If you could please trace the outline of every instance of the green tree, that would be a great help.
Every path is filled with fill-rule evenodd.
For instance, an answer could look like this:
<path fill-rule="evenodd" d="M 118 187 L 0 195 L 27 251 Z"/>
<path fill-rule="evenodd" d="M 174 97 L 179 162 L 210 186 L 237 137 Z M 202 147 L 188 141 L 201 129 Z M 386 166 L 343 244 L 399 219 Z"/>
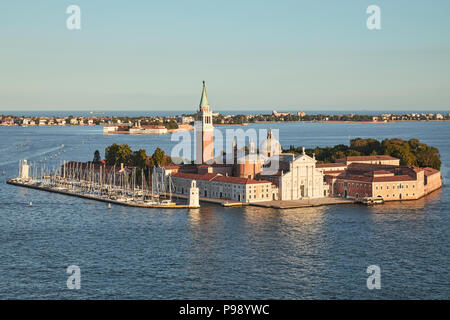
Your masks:
<path fill-rule="evenodd" d="M 141 150 L 135 151 L 132 153 L 130 165 L 138 167 L 140 168 L 144 168 L 146 166 L 147 158 L 146 151 L 143 149 L 139 149 Z"/>
<path fill-rule="evenodd" d="M 94 153 L 93 163 L 97 163 L 96 164 L 100 163 L 101 159 L 101 156 L 99 150 L 96 150 Z"/>
<path fill-rule="evenodd" d="M 358 151 L 354 150 L 351 149 L 349 150 L 347 155 L 350 156 L 359 156 L 362 154 Z"/>
<path fill-rule="evenodd" d="M 119 145 L 115 143 L 113 145 L 109 146 L 105 149 L 105 158 L 107 165 L 119 165 L 122 163 L 125 165 L 129 164 L 132 152 L 131 148 L 126 144 L 123 144 Z"/>
<path fill-rule="evenodd" d="M 172 119 L 172 121 L 165 123 L 165 126 L 168 130 L 173 129 L 178 129 L 178 124 L 174 121 Z"/>
<path fill-rule="evenodd" d="M 377 153 L 381 151 L 381 145 L 379 141 L 375 139 L 371 138 L 367 139 L 357 138 L 356 139 L 352 139 L 350 142 L 350 148 L 361 153 L 363 155 L 370 155 L 373 151 L 377 152 Z"/>
<path fill-rule="evenodd" d="M 155 166 L 162 166 L 166 164 L 166 158 L 165 153 L 162 149 L 158 147 L 154 152 L 150 161 L 150 165 Z"/>

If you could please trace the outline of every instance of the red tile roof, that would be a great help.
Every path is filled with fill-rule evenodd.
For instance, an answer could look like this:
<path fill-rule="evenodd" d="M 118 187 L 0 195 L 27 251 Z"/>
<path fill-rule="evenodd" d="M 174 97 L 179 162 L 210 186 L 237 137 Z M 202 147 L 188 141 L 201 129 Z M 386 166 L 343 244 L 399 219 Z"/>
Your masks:
<path fill-rule="evenodd" d="M 257 180 L 246 178 L 235 177 L 227 176 L 223 176 L 219 174 L 215 173 L 198 174 L 186 173 L 181 173 L 179 172 L 171 175 L 174 177 L 194 180 L 213 181 L 238 184 L 257 184 L 272 183 L 264 180 Z"/>
<path fill-rule="evenodd" d="M 263 180 L 257 180 L 246 178 L 235 177 L 227 176 L 218 176 L 212 180 L 216 181 L 229 183 L 242 184 L 260 184 L 271 183 L 271 182 Z"/>
<path fill-rule="evenodd" d="M 384 175 L 388 174 L 392 175 L 395 173 L 390 171 L 384 170 L 375 170 L 371 173 L 373 173 L 373 175 Z"/>
<path fill-rule="evenodd" d="M 349 156 L 336 160 L 339 161 L 364 161 L 383 160 L 398 160 L 400 159 L 387 155 L 376 155 L 374 156 Z"/>
<path fill-rule="evenodd" d="M 426 167 L 421 169 L 425 170 L 424 171 L 425 176 L 430 176 L 435 174 L 440 173 L 440 171 L 430 167 Z"/>
<path fill-rule="evenodd" d="M 200 180 L 210 181 L 214 179 L 214 178 L 219 175 L 216 173 L 196 174 L 192 173 L 182 173 L 180 172 L 172 174 L 172 177 L 183 178 L 185 179 Z"/>
<path fill-rule="evenodd" d="M 167 165 L 166 165 L 161 166 L 165 169 L 171 170 L 172 169 L 178 169 L 182 166 L 179 165 L 169 164 Z"/>
<path fill-rule="evenodd" d="M 392 182 L 411 181 L 415 181 L 416 179 L 408 175 L 396 175 L 394 176 L 375 177 L 373 178 L 373 182 Z"/>
<path fill-rule="evenodd" d="M 316 168 L 325 168 L 342 167 L 347 165 L 343 163 L 342 163 L 319 163 L 321 164 L 316 164 Z"/>
<path fill-rule="evenodd" d="M 384 176 L 380 177 L 364 176 L 360 175 L 344 174 L 337 177 L 338 179 L 349 180 L 357 182 L 391 182 L 412 181 L 417 181 L 414 177 L 407 175 Z"/>
<path fill-rule="evenodd" d="M 326 175 L 339 174 L 347 172 L 344 170 L 329 170 L 331 171 L 327 171 L 323 174 Z"/>

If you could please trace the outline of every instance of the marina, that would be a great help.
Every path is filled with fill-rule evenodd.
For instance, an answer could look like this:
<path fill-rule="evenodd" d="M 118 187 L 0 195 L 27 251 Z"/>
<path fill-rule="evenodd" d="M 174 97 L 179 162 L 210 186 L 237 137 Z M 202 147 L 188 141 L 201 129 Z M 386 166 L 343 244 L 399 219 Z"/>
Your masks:
<path fill-rule="evenodd" d="M 67 195 L 115 204 L 125 206 L 147 208 L 179 209 L 186 208 L 191 209 L 200 207 L 198 201 L 198 192 L 196 199 L 187 198 L 188 204 L 178 204 L 172 200 L 172 187 L 169 179 L 168 185 L 163 181 L 156 181 L 153 175 L 149 180 L 144 179 L 143 171 L 141 171 L 140 186 L 136 186 L 137 179 L 136 174 L 136 170 L 128 171 L 122 168 L 118 170 L 115 168 L 108 170 L 106 166 L 96 165 L 93 163 L 87 163 L 64 162 L 60 168 L 47 171 L 44 165 L 38 169 L 36 165 L 23 160 L 19 164 L 19 177 L 7 180 L 7 184 L 39 190 Z M 40 176 L 37 172 L 41 172 Z M 145 181 L 152 181 L 148 183 Z"/>

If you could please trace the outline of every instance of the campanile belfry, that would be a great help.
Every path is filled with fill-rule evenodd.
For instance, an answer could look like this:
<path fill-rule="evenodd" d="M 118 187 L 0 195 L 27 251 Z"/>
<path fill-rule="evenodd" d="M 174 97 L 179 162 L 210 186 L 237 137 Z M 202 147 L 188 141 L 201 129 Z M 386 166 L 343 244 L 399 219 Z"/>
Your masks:
<path fill-rule="evenodd" d="M 212 119 L 212 113 L 208 101 L 206 90 L 205 81 L 203 81 L 203 89 L 199 107 L 199 110 L 197 114 L 196 129 L 196 156 L 195 163 L 199 164 L 202 163 L 209 163 L 213 160 L 214 156 L 213 142 L 214 134 L 214 129 Z"/>

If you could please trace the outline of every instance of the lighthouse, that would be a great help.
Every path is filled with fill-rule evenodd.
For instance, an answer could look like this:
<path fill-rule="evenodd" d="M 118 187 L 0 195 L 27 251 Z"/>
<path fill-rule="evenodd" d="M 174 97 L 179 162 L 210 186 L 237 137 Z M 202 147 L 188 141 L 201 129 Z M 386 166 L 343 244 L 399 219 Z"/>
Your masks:
<path fill-rule="evenodd" d="M 214 129 L 212 119 L 212 113 L 209 104 L 206 91 L 205 81 L 203 81 L 203 88 L 199 108 L 197 115 L 197 120 L 195 124 L 195 129 L 196 155 L 195 164 L 209 164 L 213 162 L 214 156 L 213 140 L 214 136 Z"/>

